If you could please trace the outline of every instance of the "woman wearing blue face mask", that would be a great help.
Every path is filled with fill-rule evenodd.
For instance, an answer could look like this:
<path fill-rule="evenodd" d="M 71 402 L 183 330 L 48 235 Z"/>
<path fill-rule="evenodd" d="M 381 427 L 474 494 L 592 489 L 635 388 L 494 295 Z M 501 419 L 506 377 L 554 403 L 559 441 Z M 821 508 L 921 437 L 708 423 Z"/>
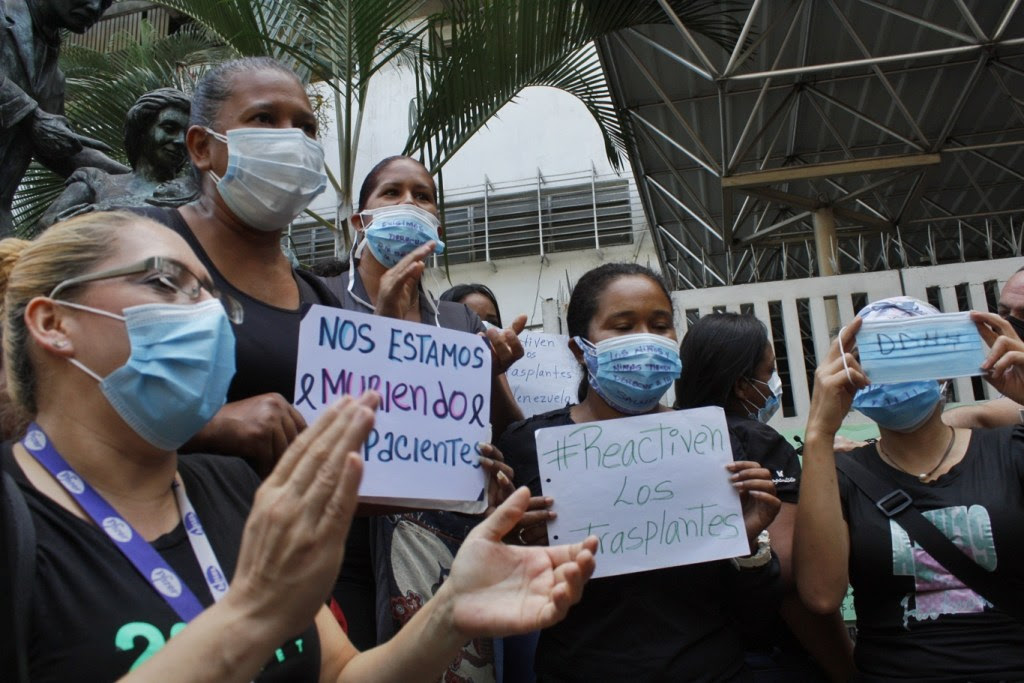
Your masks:
<path fill-rule="evenodd" d="M 234 368 L 232 321 L 243 315 L 236 302 L 215 288 L 204 268 L 181 237 L 151 222 L 127 213 L 93 213 L 54 226 L 35 241 L 0 241 L 0 287 L 5 365 L 11 397 L 31 423 L 21 440 L 3 445 L 0 501 L 3 547 L 0 592 L 14 599 L 15 639 L 6 638 L 0 659 L 0 681 L 37 681 L 240 682 L 437 681 L 466 639 L 539 628 L 560 618 L 575 600 L 592 568 L 596 540 L 549 550 L 511 547 L 500 542 L 526 508 L 528 493 L 522 490 L 474 530 L 434 599 L 406 624 L 401 634 L 378 649 L 358 653 L 322 602 L 337 574 L 347 530 L 354 514 L 362 460 L 358 453 L 373 424 L 377 395 L 343 399 L 296 439 L 263 485 L 241 460 L 201 454 L 178 456 L 176 450 L 223 403 Z"/>
<path fill-rule="evenodd" d="M 785 594 L 780 614 L 785 623 L 749 635 L 748 661 L 755 672 L 755 680 L 779 680 L 783 678 L 806 680 L 826 680 L 824 675 L 803 649 L 811 652 L 833 680 L 846 680 L 852 665 L 852 645 L 839 612 L 823 617 L 810 613 L 797 597 L 792 576 L 791 548 L 801 477 L 799 458 L 790 443 L 767 423 L 780 407 L 782 388 L 775 364 L 775 354 L 764 325 L 755 316 L 732 313 L 712 313 L 701 318 L 689 328 L 680 346 L 682 372 L 675 384 L 676 408 L 685 409 L 716 405 L 724 409 L 738 459 L 757 461 L 771 472 L 777 495 L 782 502 L 779 513 L 769 528 L 772 547 L 778 555 Z"/>
<path fill-rule="evenodd" d="M 462 303 L 436 300 L 421 284 L 426 258 L 445 249 L 438 217 L 436 186 L 425 166 L 410 157 L 391 156 L 375 165 L 361 186 L 353 224 L 358 232 L 348 270 L 332 279 L 343 308 L 487 336 L 494 352 L 492 357 L 491 424 L 495 435 L 521 416 L 504 376 L 505 369 L 524 353 L 516 335 L 525 325 L 525 316 L 519 316 L 510 329 L 485 329 L 478 316 Z M 429 600 L 441 582 L 456 550 L 480 518 L 443 511 L 425 511 L 357 519 L 353 527 L 335 597 L 353 627 L 350 633 L 358 646 L 367 647 L 388 640 L 421 605 Z M 453 676 L 483 681 L 495 675 L 492 643 L 473 641 L 453 667 Z M 531 501 L 527 521 L 546 514 L 544 499 Z"/>
<path fill-rule="evenodd" d="M 858 362 L 855 341 L 862 320 L 890 320 L 936 314 L 935 308 L 907 296 L 870 303 L 842 333 L 818 368 L 806 432 L 802 491 L 797 516 L 794 555 L 798 590 L 810 608 L 826 613 L 837 609 L 849 584 L 853 584 L 858 633 L 854 656 L 859 680 L 976 681 L 1017 680 L 1024 678 L 1024 556 L 1019 530 L 1024 508 L 1024 430 L 1020 426 L 988 430 L 955 429 L 942 423 L 943 383 L 934 380 L 872 385 Z M 1024 346 L 1006 321 L 992 314 L 971 313 L 991 351 L 982 368 L 995 388 L 1015 401 L 1024 398 Z M 833 454 L 833 438 L 851 406 L 878 423 L 879 441 L 843 454 Z M 881 495 L 863 491 L 873 481 Z M 965 570 L 956 563 L 962 557 L 970 558 Z M 970 567 L 985 578 L 977 584 Z"/>
<path fill-rule="evenodd" d="M 618 681 L 741 680 L 746 674 L 738 619 L 757 621 L 777 606 L 778 563 L 770 549 L 759 544 L 756 538 L 773 520 L 779 506 L 768 470 L 751 461 L 731 462 L 733 484 L 741 491 L 747 535 L 756 556 L 743 559 L 744 570 L 726 560 L 598 579 L 588 585 L 588 594 L 568 621 L 541 633 L 535 663 L 538 681 Z M 567 315 L 571 350 L 585 370 L 578 404 L 533 417 L 510 428 L 497 443 L 515 469 L 517 483 L 529 485 L 535 496 L 541 493 L 534 434 L 538 429 L 599 421 L 670 410 L 658 403 L 680 372 L 671 300 L 663 281 L 650 270 L 635 264 L 604 264 L 582 276 L 573 289 Z M 548 542 L 545 522 L 523 528 L 516 539 L 525 544 Z"/>
<path fill-rule="evenodd" d="M 176 231 L 187 241 L 218 287 L 246 305 L 247 315 L 243 323 L 235 323 L 237 372 L 228 391 L 228 404 L 186 445 L 186 449 L 231 454 L 246 458 L 259 474 L 266 474 L 306 423 L 292 406 L 299 323 L 310 304 L 339 305 L 339 301 L 317 276 L 292 266 L 279 246 L 286 227 L 326 188 L 323 148 L 317 139 L 317 121 L 301 81 L 288 68 L 269 58 L 246 58 L 223 63 L 205 73 L 194 91 L 186 144 L 201 193 L 195 201 L 178 209 L 156 208 L 132 209 Z"/>

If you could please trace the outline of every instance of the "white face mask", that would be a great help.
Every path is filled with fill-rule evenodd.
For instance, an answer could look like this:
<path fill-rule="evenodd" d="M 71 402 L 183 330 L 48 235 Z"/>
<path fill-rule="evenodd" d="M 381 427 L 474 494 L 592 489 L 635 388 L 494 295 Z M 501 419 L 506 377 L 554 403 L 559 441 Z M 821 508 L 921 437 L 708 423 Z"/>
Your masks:
<path fill-rule="evenodd" d="M 292 221 L 326 188 L 327 178 L 324 168 L 324 151 L 321 145 L 298 128 L 240 128 L 229 130 L 226 136 L 206 128 L 207 132 L 228 145 L 228 166 L 222 179 L 210 170 L 211 177 L 217 181 L 217 189 L 228 208 L 245 224 L 255 229 L 269 232 L 283 229 Z"/>

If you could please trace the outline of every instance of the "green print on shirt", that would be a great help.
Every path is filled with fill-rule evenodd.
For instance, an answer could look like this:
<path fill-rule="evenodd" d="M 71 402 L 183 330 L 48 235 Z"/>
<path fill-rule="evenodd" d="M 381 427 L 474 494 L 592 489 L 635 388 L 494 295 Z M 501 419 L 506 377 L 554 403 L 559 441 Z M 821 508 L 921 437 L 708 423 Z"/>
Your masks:
<path fill-rule="evenodd" d="M 144 622 L 129 622 L 122 626 L 115 635 L 115 646 L 122 651 L 136 650 L 136 639 L 142 639 L 144 646 L 142 651 L 133 663 L 129 671 L 135 669 L 155 654 L 165 645 L 167 640 L 157 626 Z M 289 655 L 302 654 L 303 650 L 303 638 L 298 638 L 275 651 L 272 661 L 280 663 L 285 661 Z M 178 622 L 171 627 L 168 638 L 173 637 L 182 631 L 187 625 L 183 622 Z M 294 651 L 286 653 L 286 649 L 293 650 L 289 645 L 294 646 Z"/>
<path fill-rule="evenodd" d="M 908 627 L 908 622 L 912 618 L 918 621 L 933 620 L 943 615 L 982 612 L 989 603 L 944 568 L 918 545 L 911 542 L 905 530 L 896 521 L 890 520 L 890 528 L 893 558 L 893 573 L 897 576 L 914 576 L 916 589 L 901 600 L 904 611 L 904 627 Z M 983 568 L 993 572 L 996 568 L 997 560 L 990 517 L 987 509 L 979 505 L 935 509 L 921 513 L 961 550 Z"/>

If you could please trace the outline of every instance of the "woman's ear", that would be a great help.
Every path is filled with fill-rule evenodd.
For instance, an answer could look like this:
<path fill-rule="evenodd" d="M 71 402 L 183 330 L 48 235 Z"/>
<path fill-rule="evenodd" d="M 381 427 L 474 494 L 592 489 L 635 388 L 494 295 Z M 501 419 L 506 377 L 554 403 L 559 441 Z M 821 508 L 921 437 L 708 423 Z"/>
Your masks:
<path fill-rule="evenodd" d="M 360 212 L 356 211 L 351 214 L 350 219 L 353 229 L 360 231 L 364 230 L 365 226 L 364 227 L 362 215 Z"/>
<path fill-rule="evenodd" d="M 211 166 L 210 155 L 210 148 L 211 136 L 202 126 L 194 125 L 188 129 L 185 140 L 187 149 L 192 163 L 198 171 L 203 172 L 210 170 Z"/>
<path fill-rule="evenodd" d="M 574 338 L 570 338 L 568 342 L 568 347 L 571 352 L 579 365 L 585 365 L 585 362 L 583 358 L 583 351 L 576 342 Z"/>
<path fill-rule="evenodd" d="M 54 355 L 66 357 L 73 357 L 75 353 L 73 344 L 66 329 L 67 320 L 58 304 L 51 299 L 43 297 L 36 297 L 29 302 L 25 310 L 25 320 L 27 331 L 37 346 Z"/>
<path fill-rule="evenodd" d="M 747 378 L 741 377 L 733 384 L 732 396 L 742 402 L 748 402 L 756 404 L 752 395 L 753 389 L 750 382 Z"/>

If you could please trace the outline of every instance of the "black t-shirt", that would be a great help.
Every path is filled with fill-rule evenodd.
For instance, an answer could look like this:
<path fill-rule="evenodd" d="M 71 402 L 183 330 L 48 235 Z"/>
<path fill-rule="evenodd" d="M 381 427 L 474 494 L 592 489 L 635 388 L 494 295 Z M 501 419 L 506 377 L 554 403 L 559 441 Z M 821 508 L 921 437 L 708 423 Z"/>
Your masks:
<path fill-rule="evenodd" d="M 14 477 L 26 498 L 37 536 L 34 585 L 21 588 L 32 591 L 29 639 L 30 679 L 35 683 L 70 681 L 112 681 L 123 675 L 157 651 L 184 626 L 177 614 L 139 573 L 103 530 L 71 513 L 30 485 L 13 457 L 10 444 L 3 445 L 3 467 Z M 240 459 L 194 454 L 179 458 L 179 471 L 189 497 L 205 529 L 226 577 L 234 574 L 242 532 L 258 479 Z M 320 647 L 316 628 L 312 626 L 281 646 L 256 680 L 262 683 L 318 680 L 320 665 Z M 182 524 L 151 543 L 206 607 L 213 601 Z M 0 672 L 0 680 L 15 680 L 14 672 Z"/>
<path fill-rule="evenodd" d="M 850 532 L 850 577 L 859 627 L 854 661 L 867 680 L 987 681 L 1024 679 L 1024 625 L 1005 613 L 987 606 L 986 602 L 909 541 L 903 529 L 883 516 L 871 501 L 840 470 L 838 479 L 843 510 Z M 904 489 L 914 500 L 916 506 L 967 554 L 1019 593 L 1024 591 L 1024 543 L 1019 529 L 1024 518 L 1024 426 L 991 430 L 974 430 L 963 460 L 934 482 L 926 484 L 883 463 L 873 444 L 836 457 L 853 457 L 882 479 Z"/>
<path fill-rule="evenodd" d="M 727 413 L 726 420 L 730 432 L 734 459 L 755 461 L 770 470 L 776 489 L 776 495 L 782 502 L 796 504 L 798 501 L 801 470 L 799 459 L 794 449 L 784 437 L 771 427 L 751 418 Z"/>
<path fill-rule="evenodd" d="M 570 610 L 565 620 L 542 632 L 534 665 L 540 681 L 722 681 L 747 679 L 743 664 L 744 646 L 738 620 L 755 621 L 777 610 L 778 564 L 774 561 L 763 570 L 738 571 L 727 561 L 718 561 L 589 580 L 581 601 Z M 539 429 L 573 424 L 568 406 L 511 425 L 497 444 L 515 471 L 515 484 L 529 486 L 535 495 L 541 494 L 534 433 Z"/>
<path fill-rule="evenodd" d="M 275 307 L 252 297 L 235 287 L 222 276 L 177 209 L 150 207 L 130 209 L 172 229 L 183 237 L 209 272 L 216 287 L 238 300 L 244 308 L 244 321 L 240 324 L 233 324 L 236 341 L 236 373 L 228 390 L 227 401 L 232 402 L 267 393 L 278 393 L 293 403 L 298 345 L 298 332 L 302 319 L 312 304 L 339 306 L 339 301 L 316 275 L 300 269 L 293 271 L 299 290 L 300 306 L 293 310 Z"/>

